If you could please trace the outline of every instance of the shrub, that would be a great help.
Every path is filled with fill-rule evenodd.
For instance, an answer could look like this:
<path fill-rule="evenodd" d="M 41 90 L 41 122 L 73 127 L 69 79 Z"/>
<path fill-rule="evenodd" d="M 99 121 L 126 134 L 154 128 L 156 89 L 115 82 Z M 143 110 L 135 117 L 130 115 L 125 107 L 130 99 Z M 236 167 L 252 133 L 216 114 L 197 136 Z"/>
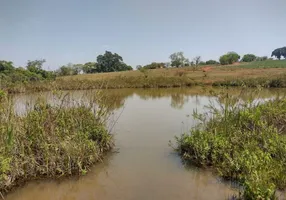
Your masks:
<path fill-rule="evenodd" d="M 105 128 L 105 119 L 108 114 L 103 106 L 94 106 L 94 102 L 88 104 L 83 102 L 74 104 L 66 98 L 61 100 L 60 105 L 51 105 L 44 101 L 38 101 L 32 109 L 28 110 L 24 116 L 17 115 L 13 110 L 13 104 L 5 98 L 0 104 L 0 191 L 6 191 L 24 181 L 41 177 L 58 177 L 70 175 L 77 175 L 86 173 L 92 164 L 102 159 L 104 152 L 108 151 L 113 146 L 112 137 Z"/>
<path fill-rule="evenodd" d="M 184 134 L 180 137 L 176 137 L 177 145 L 176 149 L 185 161 L 189 161 L 194 164 L 205 167 L 210 166 L 214 167 L 219 175 L 225 178 L 238 181 L 244 188 L 242 195 L 243 199 L 275 199 L 275 193 L 277 188 L 282 188 L 286 187 L 286 137 L 285 139 L 286 129 L 284 125 L 286 122 L 286 99 L 280 99 L 273 100 L 264 104 L 242 103 L 239 98 L 232 98 L 227 95 L 218 96 L 220 103 L 219 108 L 210 107 L 210 111 L 211 115 L 199 115 L 195 112 L 194 116 L 202 122 L 198 126 L 191 130 L 190 134 Z"/>
<path fill-rule="evenodd" d="M 257 57 L 253 54 L 248 54 L 244 55 L 241 61 L 244 62 L 250 62 L 255 61 Z"/>
<path fill-rule="evenodd" d="M 210 65 L 215 65 L 220 63 L 214 60 L 209 60 L 205 62 L 207 63 L 205 64 Z"/>
<path fill-rule="evenodd" d="M 222 56 L 221 56 L 219 60 L 220 60 L 220 64 L 225 65 L 232 64 L 236 62 L 240 59 L 240 57 L 237 53 L 233 52 L 230 52 L 226 54 Z"/>

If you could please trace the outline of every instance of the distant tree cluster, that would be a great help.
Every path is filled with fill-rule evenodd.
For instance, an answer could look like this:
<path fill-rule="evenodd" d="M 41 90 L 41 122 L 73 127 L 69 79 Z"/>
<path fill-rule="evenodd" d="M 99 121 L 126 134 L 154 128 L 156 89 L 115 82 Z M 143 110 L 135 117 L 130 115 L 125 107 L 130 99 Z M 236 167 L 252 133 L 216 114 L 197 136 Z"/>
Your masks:
<path fill-rule="evenodd" d="M 230 52 L 226 54 L 221 56 L 219 60 L 221 65 L 225 65 L 232 64 L 239 61 L 240 57 L 236 52 Z"/>
<path fill-rule="evenodd" d="M 11 61 L 0 60 L 0 77 L 1 81 L 20 82 L 41 80 L 50 79 L 55 79 L 56 76 L 63 76 L 76 75 L 82 73 L 88 74 L 97 73 L 111 72 L 126 71 L 133 70 L 133 68 L 125 63 L 124 63 L 123 59 L 119 54 L 110 52 L 111 51 L 105 51 L 104 55 L 98 55 L 96 61 L 97 62 L 88 62 L 84 64 L 74 64 L 70 63 L 66 65 L 62 66 L 54 72 L 52 71 L 48 71 L 43 69 L 43 65 L 46 61 L 45 59 L 37 60 L 28 60 L 26 67 L 15 67 Z M 240 55 L 235 52 L 229 52 L 223 55 L 219 59 L 219 63 L 215 60 L 202 61 L 201 56 L 197 56 L 193 58 L 190 63 L 188 58 L 185 57 L 183 52 L 175 52 L 169 56 L 170 60 L 170 63 L 157 62 L 153 62 L 149 64 L 144 66 L 138 65 L 136 68 L 141 71 L 147 71 L 150 69 L 154 69 L 172 67 L 176 67 L 176 68 L 189 66 L 195 69 L 199 66 L 208 65 L 229 65 L 239 61 L 243 62 L 264 61 L 271 59 L 266 56 L 260 57 L 253 54 L 245 54 L 240 61 Z M 275 57 L 280 60 L 283 56 L 286 60 L 286 47 L 276 49 L 272 52 L 271 57 Z"/>
<path fill-rule="evenodd" d="M 144 66 L 143 68 L 146 69 L 153 69 L 166 68 L 166 67 L 165 63 L 160 62 L 162 63 L 153 62 L 152 63 Z M 137 66 L 137 70 L 139 68 L 140 70 L 140 67 Z"/>
<path fill-rule="evenodd" d="M 273 51 L 271 55 L 271 57 L 275 56 L 276 58 L 280 60 L 283 55 L 284 59 L 286 59 L 286 47 L 281 47 L 283 48 L 278 48 Z"/>
<path fill-rule="evenodd" d="M 210 65 L 216 65 L 220 63 L 214 60 L 209 60 L 205 62 L 207 63 L 205 64 Z"/>
<path fill-rule="evenodd" d="M 247 54 L 243 56 L 241 60 L 243 62 L 251 62 L 255 61 L 257 57 L 253 54 Z"/>
<path fill-rule="evenodd" d="M 88 62 L 84 64 L 70 64 L 62 66 L 57 72 L 58 76 L 76 75 L 82 72 L 83 73 L 89 74 L 96 73 L 109 72 L 124 71 L 133 70 L 133 68 L 123 62 L 123 58 L 119 55 L 117 53 L 113 53 L 109 51 L 106 51 L 103 55 L 99 55 L 97 58 L 97 62 Z"/>
<path fill-rule="evenodd" d="M 30 60 L 27 62 L 26 69 L 22 67 L 15 67 L 13 63 L 14 62 L 1 60 L 0 63 L 0 77 L 1 83 L 5 82 L 3 83 L 9 82 L 14 83 L 30 81 L 35 81 L 47 79 L 54 79 L 55 77 L 55 73 L 53 72 L 44 70 L 42 67 L 45 61 L 46 60 L 38 60 L 30 61 Z"/>

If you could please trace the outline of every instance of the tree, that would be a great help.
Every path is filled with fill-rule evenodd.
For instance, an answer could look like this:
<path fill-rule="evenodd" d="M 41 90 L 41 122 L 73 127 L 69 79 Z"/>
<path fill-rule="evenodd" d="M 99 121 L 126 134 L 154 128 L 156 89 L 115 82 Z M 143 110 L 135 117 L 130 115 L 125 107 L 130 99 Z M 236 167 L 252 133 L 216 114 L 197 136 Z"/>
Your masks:
<path fill-rule="evenodd" d="M 237 61 L 241 58 L 240 57 L 236 52 L 230 52 L 226 54 L 221 56 L 219 60 L 220 60 L 220 64 L 225 65 L 232 64 L 236 62 L 239 62 Z"/>
<path fill-rule="evenodd" d="M 28 60 L 26 68 L 31 72 L 38 74 L 41 73 L 43 64 L 47 61 L 44 59 L 40 60 L 32 60 L 34 61 Z"/>
<path fill-rule="evenodd" d="M 244 55 L 241 61 L 244 62 L 251 62 L 255 61 L 257 57 L 253 54 L 248 54 Z"/>
<path fill-rule="evenodd" d="M 197 57 L 193 58 L 194 65 L 197 67 L 201 61 L 201 56 L 195 56 Z"/>
<path fill-rule="evenodd" d="M 256 61 L 265 61 L 269 58 L 266 56 L 262 56 L 264 57 L 256 57 Z"/>
<path fill-rule="evenodd" d="M 72 72 L 73 70 L 73 75 L 77 75 L 80 74 L 81 70 L 82 72 L 83 64 L 71 64 Z"/>
<path fill-rule="evenodd" d="M 71 67 L 64 65 L 60 67 L 58 71 L 58 75 L 61 76 L 66 76 L 74 74 L 73 73 L 73 71 Z"/>
<path fill-rule="evenodd" d="M 13 62 L 9 61 L 0 60 L 0 73 L 3 72 L 1 73 L 6 73 L 10 72 L 15 69 L 13 65 Z"/>
<path fill-rule="evenodd" d="M 160 62 L 162 63 L 151 62 L 153 63 L 144 66 L 143 68 L 148 69 L 153 69 L 166 68 L 165 63 Z"/>
<path fill-rule="evenodd" d="M 185 58 L 183 54 L 185 53 L 182 52 L 177 52 L 170 55 L 171 62 L 171 66 L 175 67 L 179 68 L 177 67 L 182 67 L 188 65 L 189 65 L 189 60 L 186 58 Z"/>
<path fill-rule="evenodd" d="M 132 67 L 125 64 L 122 57 L 116 53 L 113 54 L 112 52 L 106 51 L 104 55 L 99 55 L 97 58 L 97 71 L 100 72 L 109 72 L 122 71 L 133 70 L 133 68 Z"/>
<path fill-rule="evenodd" d="M 97 66 L 96 62 L 89 62 L 85 63 L 82 67 L 82 71 L 87 74 L 97 73 Z"/>
<path fill-rule="evenodd" d="M 64 76 L 75 75 L 79 74 L 82 69 L 82 66 L 84 65 L 80 64 L 74 64 L 70 63 L 66 65 L 60 67 L 57 73 L 58 73 L 59 76 Z"/>
<path fill-rule="evenodd" d="M 286 59 L 286 47 L 281 47 L 283 48 L 278 48 L 273 51 L 271 55 L 272 58 L 274 56 L 280 60 L 282 56 Z"/>
<path fill-rule="evenodd" d="M 214 60 L 209 60 L 205 62 L 207 63 L 205 64 L 210 65 L 215 65 L 220 63 Z"/>
<path fill-rule="evenodd" d="M 136 68 L 138 70 L 142 69 L 142 66 L 141 65 L 137 65 Z"/>

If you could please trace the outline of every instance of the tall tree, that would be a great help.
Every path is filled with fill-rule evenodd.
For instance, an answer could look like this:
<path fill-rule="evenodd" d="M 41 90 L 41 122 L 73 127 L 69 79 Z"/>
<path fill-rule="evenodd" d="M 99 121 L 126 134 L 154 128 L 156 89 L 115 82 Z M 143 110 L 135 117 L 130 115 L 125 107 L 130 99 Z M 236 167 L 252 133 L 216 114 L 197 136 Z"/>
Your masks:
<path fill-rule="evenodd" d="M 184 53 L 182 52 L 178 52 L 171 54 L 169 58 L 171 59 L 171 66 L 175 67 L 179 68 L 177 67 L 182 67 L 187 65 L 189 64 L 189 60 L 188 59 L 184 57 Z"/>
<path fill-rule="evenodd" d="M 282 56 L 286 59 L 286 47 L 281 47 L 283 48 L 278 48 L 273 51 L 271 55 L 272 58 L 274 56 L 280 60 Z"/>
<path fill-rule="evenodd" d="M 134 69 L 132 67 L 127 65 L 123 62 L 123 58 L 119 55 L 117 53 L 113 53 L 109 51 L 106 51 L 104 55 L 99 55 L 97 58 L 97 71 L 100 72 L 106 72 L 125 71 Z"/>

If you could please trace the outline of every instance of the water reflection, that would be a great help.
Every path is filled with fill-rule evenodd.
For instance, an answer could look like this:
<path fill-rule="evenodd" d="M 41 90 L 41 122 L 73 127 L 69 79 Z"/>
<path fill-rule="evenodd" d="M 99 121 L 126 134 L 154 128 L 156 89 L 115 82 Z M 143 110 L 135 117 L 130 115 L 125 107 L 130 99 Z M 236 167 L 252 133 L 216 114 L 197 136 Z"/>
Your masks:
<path fill-rule="evenodd" d="M 249 89 L 233 88 L 227 89 L 223 89 L 207 87 L 196 87 L 192 88 L 178 88 L 156 89 L 117 89 L 103 90 L 99 92 L 97 90 L 93 90 L 67 91 L 62 93 L 70 93 L 73 99 L 78 100 L 88 100 L 95 96 L 99 94 L 102 96 L 100 102 L 108 107 L 110 111 L 116 111 L 124 106 L 125 100 L 135 95 L 144 100 L 166 98 L 170 98 L 170 106 L 175 109 L 183 109 L 185 104 L 189 103 L 190 100 L 197 105 L 201 104 L 200 100 L 202 96 L 207 97 L 211 97 L 218 96 L 218 101 L 224 104 L 225 96 L 228 93 L 229 96 L 233 96 L 235 101 L 233 104 L 240 100 L 247 101 L 257 99 L 264 99 L 271 98 L 277 96 L 285 95 L 286 89 L 265 89 L 261 90 L 248 88 Z M 27 94 L 22 94 L 14 96 L 14 99 L 16 103 L 16 110 L 20 111 L 26 109 L 35 103 L 38 98 L 43 98 L 47 99 L 51 103 L 55 103 L 55 97 L 52 92 L 44 92 L 42 93 L 37 93 L 26 95 Z"/>
<path fill-rule="evenodd" d="M 42 181 L 32 182 L 8 195 L 5 199 L 12 200 L 19 199 L 23 200 L 40 199 L 46 200 L 57 199 L 91 200 L 95 199 L 106 200 L 119 199 L 117 200 L 176 199 L 180 200 L 189 199 L 199 200 L 204 199 L 225 199 L 233 194 L 235 190 L 231 185 L 221 182 L 209 171 L 205 171 L 192 168 L 185 168 L 180 159 L 167 144 L 174 136 L 186 131 L 197 123 L 192 117 L 186 117 L 195 109 L 201 112 L 205 111 L 205 106 L 215 99 L 211 90 L 216 93 L 221 91 L 210 88 L 179 88 L 177 89 L 125 89 L 100 91 L 105 95 L 100 102 L 109 106 L 109 109 L 117 115 L 122 114 L 113 130 L 115 136 L 117 153 L 109 155 L 103 162 L 95 166 L 93 170 L 85 176 L 77 179 L 68 179 L 61 181 Z M 246 100 L 254 96 L 258 98 L 269 98 L 275 96 L 278 92 L 282 93 L 286 90 L 264 90 L 257 93 L 253 91 L 244 91 L 231 88 L 230 93 Z M 25 110 L 25 101 L 33 102 L 37 98 L 41 96 L 53 103 L 53 96 L 50 92 L 41 94 L 19 95 L 13 97 L 18 109 Z M 71 93 L 73 98 L 79 100 L 84 96 L 87 101 L 97 91 L 75 91 Z M 222 91 L 223 95 L 227 91 Z"/>

